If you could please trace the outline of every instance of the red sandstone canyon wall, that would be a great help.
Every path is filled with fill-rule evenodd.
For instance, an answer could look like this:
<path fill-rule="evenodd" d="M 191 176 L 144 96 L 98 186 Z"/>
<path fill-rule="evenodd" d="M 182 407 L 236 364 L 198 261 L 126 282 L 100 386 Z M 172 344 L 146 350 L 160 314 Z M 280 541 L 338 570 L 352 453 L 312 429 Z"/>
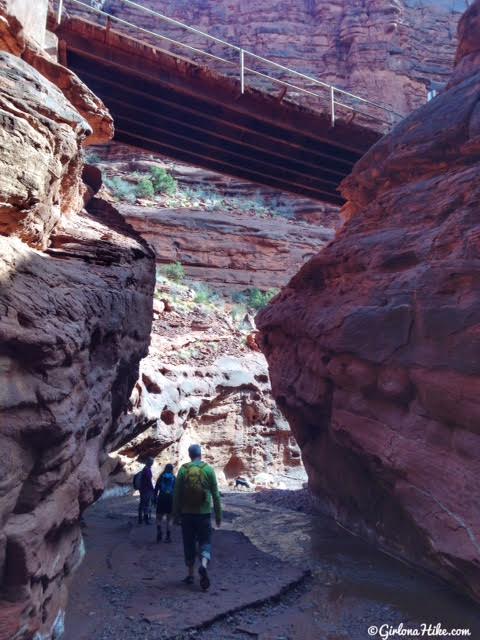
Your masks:
<path fill-rule="evenodd" d="M 230 0 L 203 0 L 199 2 L 144 0 L 143 5 L 293 69 L 331 83 L 369 99 L 391 107 L 403 115 L 422 105 L 426 100 L 431 81 L 445 83 L 452 68 L 456 44 L 456 25 L 465 5 L 464 0 L 331 0 L 284 0 L 277 2 Z M 220 44 L 210 45 L 203 37 L 163 22 L 117 0 L 105 0 L 100 3 L 111 14 L 224 58 L 235 60 L 236 55 Z M 151 38 L 157 45 L 188 57 L 197 54 L 180 47 L 176 48 L 167 41 Z M 222 63 L 203 57 L 203 61 L 227 73 L 238 73 Z M 259 71 L 266 71 L 262 64 L 249 59 L 248 64 Z M 80 11 L 72 5 L 70 11 Z"/>
<path fill-rule="evenodd" d="M 456 26 L 464 4 L 463 0 L 432 2 L 363 0 L 359 2 L 337 0 L 333 2 L 284 0 L 280 3 L 264 2 L 217 1 L 187 2 L 171 0 L 162 3 L 146 0 L 144 5 L 295 69 L 336 84 L 405 113 L 425 103 L 430 82 L 446 83 L 453 65 L 456 42 Z M 212 173 L 180 166 L 177 162 L 171 169 L 182 187 L 201 187 L 212 191 L 226 202 L 214 210 L 186 205 L 178 206 L 151 203 L 142 207 L 122 205 L 122 214 L 155 248 L 159 262 L 181 261 L 188 275 L 222 289 L 267 288 L 282 286 L 304 262 L 334 236 L 332 232 L 319 227 L 338 227 L 338 215 L 334 208 L 300 198 L 289 197 L 287 204 L 299 222 L 271 216 L 259 216 L 228 203 L 239 198 L 282 203 L 280 209 L 286 202 L 284 195 L 266 193 L 266 189 Z M 117 0 L 99 3 L 110 14 L 222 56 L 229 54 L 221 45 L 209 45 L 204 38 L 159 20 Z M 104 174 L 125 176 L 135 170 L 133 161 L 170 165 L 164 159 L 113 143 L 107 149 L 98 151 Z M 164 40 L 149 38 L 158 45 L 184 55 L 195 55 Z M 231 68 L 198 55 L 198 60 L 231 74 Z M 67 2 L 66 11 L 91 14 Z M 135 31 L 113 22 L 113 27 Z"/>
<path fill-rule="evenodd" d="M 348 221 L 333 243 L 306 264 L 258 319 L 262 335 L 262 348 L 269 362 L 274 395 L 285 413 L 301 448 L 311 488 L 325 509 L 342 522 L 421 564 L 429 566 L 480 600 L 480 512 L 478 504 L 480 469 L 480 187 L 480 1 L 475 1 L 460 24 L 457 67 L 447 91 L 411 115 L 366 154 L 343 185 Z"/>
<path fill-rule="evenodd" d="M 102 104 L 69 72 L 45 56 L 0 4 L 0 287 L 0 495 L 0 639 L 5 640 L 59 637 L 62 631 L 68 580 L 83 554 L 80 513 L 102 493 L 104 482 L 100 470 L 138 374 L 139 361 L 147 352 L 151 327 L 155 261 L 149 248 L 113 208 L 92 196 L 82 180 L 83 146 L 89 136 L 106 142 L 113 134 L 112 123 Z"/>
<path fill-rule="evenodd" d="M 224 298 L 205 304 L 196 300 L 195 290 L 184 284 L 176 284 L 158 276 L 151 341 L 148 357 L 141 362 L 140 374 L 130 400 L 131 410 L 121 417 L 122 426 L 116 450 L 110 461 L 113 472 L 111 482 L 131 485 L 131 475 L 141 467 L 141 461 L 150 456 L 155 457 L 154 476 L 158 475 L 167 462 L 176 466 L 188 460 L 188 447 L 194 441 L 202 445 L 204 459 L 215 466 L 219 483 L 225 487 L 240 475 L 248 479 L 252 487 L 300 487 L 307 478 L 301 462 L 300 452 L 287 422 L 276 406 L 272 396 L 266 361 L 255 342 L 253 330 L 253 318 L 248 312 Z"/>
<path fill-rule="evenodd" d="M 338 207 L 291 195 L 234 178 L 171 161 L 154 154 L 116 143 L 91 149 L 92 157 L 103 173 L 107 185 L 110 179 L 130 180 L 135 174 L 148 178 L 151 168 L 165 168 L 177 182 L 177 192 L 171 197 L 160 196 L 134 203 L 119 202 L 115 190 L 110 188 L 108 193 L 126 220 L 153 246 L 159 265 L 180 261 L 190 279 L 206 282 L 212 288 L 231 292 L 256 287 L 266 290 L 282 286 L 301 266 L 304 262 L 332 239 L 340 220 Z"/>
<path fill-rule="evenodd" d="M 175 210 L 134 207 L 127 205 L 120 207 L 120 211 L 135 229 L 152 244 L 161 262 L 171 263 L 177 261 L 183 264 L 189 277 L 206 282 L 216 290 L 240 291 L 255 287 L 264 290 L 283 286 L 305 261 L 331 240 L 334 234 L 331 230 L 297 221 L 291 221 L 274 217 L 261 217 L 243 212 L 213 212 L 198 210 Z"/>

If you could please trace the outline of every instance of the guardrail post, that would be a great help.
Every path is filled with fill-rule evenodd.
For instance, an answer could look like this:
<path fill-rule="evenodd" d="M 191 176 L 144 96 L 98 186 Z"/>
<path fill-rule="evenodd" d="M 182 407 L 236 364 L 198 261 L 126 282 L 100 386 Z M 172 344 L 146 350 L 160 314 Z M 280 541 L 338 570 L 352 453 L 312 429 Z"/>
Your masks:
<path fill-rule="evenodd" d="M 330 86 L 330 101 L 331 121 L 331 127 L 333 128 L 335 125 L 335 90 L 333 86 Z"/>
<path fill-rule="evenodd" d="M 241 90 L 241 94 L 244 94 L 245 88 L 245 76 L 244 53 L 245 53 L 243 49 L 240 49 L 240 72 Z"/>
<path fill-rule="evenodd" d="M 63 4 L 63 0 L 59 0 L 59 5 L 57 19 L 57 24 L 60 25 L 62 20 Z"/>

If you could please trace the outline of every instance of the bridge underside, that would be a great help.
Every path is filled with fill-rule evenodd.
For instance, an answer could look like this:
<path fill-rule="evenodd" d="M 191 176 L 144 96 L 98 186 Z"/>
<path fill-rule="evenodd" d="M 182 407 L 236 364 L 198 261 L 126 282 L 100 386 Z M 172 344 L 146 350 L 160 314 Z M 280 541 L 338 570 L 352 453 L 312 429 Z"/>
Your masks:
<path fill-rule="evenodd" d="M 74 17 L 64 23 L 58 33 L 60 40 L 65 42 L 68 66 L 104 101 L 114 117 L 116 132 L 116 140 L 201 167 L 338 205 L 344 204 L 338 190 L 341 180 L 349 174 L 354 164 L 379 138 L 380 134 L 356 123 L 338 120 L 332 129 L 329 114 L 310 110 L 247 87 L 243 95 L 238 81 L 213 73 L 208 69 L 174 57 L 124 35 Z"/>

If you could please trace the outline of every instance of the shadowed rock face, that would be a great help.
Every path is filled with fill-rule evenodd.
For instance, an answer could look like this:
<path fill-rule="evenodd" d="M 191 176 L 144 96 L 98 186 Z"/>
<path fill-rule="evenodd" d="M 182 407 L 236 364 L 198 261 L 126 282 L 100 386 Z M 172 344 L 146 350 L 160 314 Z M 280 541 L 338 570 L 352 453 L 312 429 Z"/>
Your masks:
<path fill-rule="evenodd" d="M 114 209 L 94 198 L 89 205 L 89 212 L 82 210 L 87 190 L 81 179 L 83 160 L 82 146 L 92 128 L 58 88 L 23 60 L 3 51 L 0 56 L 0 448 L 2 455 L 0 470 L 0 638 L 21 640 L 57 637 L 62 630 L 68 578 L 83 555 L 79 522 L 81 512 L 98 497 L 104 487 L 100 468 L 118 428 L 118 417 L 124 409 L 138 373 L 138 361 L 146 354 L 151 324 L 154 263 L 150 249 Z M 93 114 L 97 102 L 84 86 L 82 90 Z M 0 42 L 12 42 L 13 34 L 8 29 L 0 36 Z M 16 53 L 26 52 L 23 43 Z"/>
<path fill-rule="evenodd" d="M 480 487 L 480 228 L 479 224 L 480 182 L 480 67 L 478 56 L 480 2 L 476 1 L 461 22 L 457 70 L 450 89 L 402 122 L 358 163 L 353 173 L 343 184 L 348 221 L 332 244 L 306 264 L 258 319 L 262 335 L 262 347 L 269 362 L 273 390 L 301 447 L 311 486 L 324 508 L 346 524 L 445 576 L 480 600 L 480 511 L 477 504 Z"/>

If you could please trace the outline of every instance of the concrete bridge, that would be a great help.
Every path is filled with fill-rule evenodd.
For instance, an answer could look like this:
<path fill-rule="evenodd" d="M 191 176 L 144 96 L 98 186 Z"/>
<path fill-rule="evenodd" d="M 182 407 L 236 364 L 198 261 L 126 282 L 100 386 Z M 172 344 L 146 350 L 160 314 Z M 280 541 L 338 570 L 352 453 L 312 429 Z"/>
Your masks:
<path fill-rule="evenodd" d="M 118 141 L 155 152 L 208 169 L 338 205 L 344 203 L 337 189 L 342 179 L 348 175 L 355 163 L 401 116 L 388 109 L 323 82 L 294 71 L 185 25 L 180 25 L 230 48 L 237 60 L 236 78 L 212 70 L 211 66 L 165 50 L 161 41 L 173 42 L 168 36 L 112 15 L 85 2 L 77 0 L 67 0 L 59 3 L 57 32 L 63 62 L 83 79 L 94 92 L 102 98 L 114 117 Z M 179 23 L 129 0 L 118 0 L 148 14 L 147 18 Z M 201 54 L 229 65 L 235 64 L 214 54 L 184 44 L 187 53 Z M 277 72 L 269 75 L 253 67 L 256 60 Z M 264 90 L 267 81 L 280 87 L 276 92 Z M 251 78 L 263 80 L 261 91 L 252 85 Z"/>

